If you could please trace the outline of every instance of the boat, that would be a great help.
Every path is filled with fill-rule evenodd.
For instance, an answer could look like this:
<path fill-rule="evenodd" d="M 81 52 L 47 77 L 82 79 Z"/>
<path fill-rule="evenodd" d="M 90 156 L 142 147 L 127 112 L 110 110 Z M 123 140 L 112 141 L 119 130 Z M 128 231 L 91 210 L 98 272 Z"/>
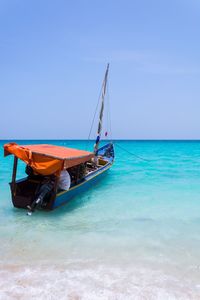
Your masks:
<path fill-rule="evenodd" d="M 4 156 L 14 155 L 12 179 L 10 186 L 12 200 L 14 207 L 28 209 L 28 214 L 32 214 L 35 209 L 32 208 L 34 202 L 36 209 L 51 210 L 67 203 L 75 196 L 83 192 L 91 187 L 104 176 L 111 167 L 114 161 L 114 147 L 112 141 L 100 147 L 99 146 L 101 140 L 105 97 L 107 86 L 107 82 L 109 67 L 108 63 L 104 78 L 101 93 L 101 99 L 98 126 L 97 135 L 93 150 L 92 152 L 70 148 L 47 144 L 29 145 L 19 145 L 12 142 L 4 145 Z M 70 176 L 70 186 L 68 190 L 63 190 L 58 187 L 59 176 L 63 170 L 67 170 Z M 26 172 L 28 176 L 18 180 L 16 178 L 17 172 L 18 160 L 22 160 L 26 165 Z M 42 185 L 46 186 L 46 194 L 44 193 L 43 201 L 38 197 L 36 200 L 36 196 Z"/>

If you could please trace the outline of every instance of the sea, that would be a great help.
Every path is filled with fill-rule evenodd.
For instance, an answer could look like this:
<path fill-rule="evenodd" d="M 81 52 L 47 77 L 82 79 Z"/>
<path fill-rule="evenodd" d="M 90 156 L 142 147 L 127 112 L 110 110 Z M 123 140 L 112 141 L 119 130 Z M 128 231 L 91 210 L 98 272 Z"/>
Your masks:
<path fill-rule="evenodd" d="M 105 177 L 87 191 L 73 198 L 69 204 L 50 212 L 37 211 L 30 217 L 26 215 L 26 211 L 14 208 L 11 201 L 9 186 L 12 174 L 13 156 L 3 157 L 3 144 L 8 141 L 0 141 L 0 300 L 21 299 L 53 299 L 87 300 L 106 299 L 162 299 L 200 299 L 200 141 L 138 141 L 120 140 L 114 141 L 115 151 L 115 160 L 114 164 Z M 20 141 L 19 144 L 26 144 L 45 143 L 82 149 L 92 150 L 93 142 L 60 140 L 46 141 Z M 23 177 L 25 165 L 20 162 L 18 170 L 18 178 Z"/>

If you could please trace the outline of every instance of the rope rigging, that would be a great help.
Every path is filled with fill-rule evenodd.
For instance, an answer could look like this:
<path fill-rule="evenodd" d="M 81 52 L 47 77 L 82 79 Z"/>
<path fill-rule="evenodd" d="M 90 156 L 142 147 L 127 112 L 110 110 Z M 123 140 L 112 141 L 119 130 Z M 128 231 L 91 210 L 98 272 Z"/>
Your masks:
<path fill-rule="evenodd" d="M 108 87 L 107 89 L 108 79 L 108 75 L 109 65 L 108 63 L 105 75 L 104 80 L 101 87 L 100 92 L 94 114 L 89 132 L 88 138 L 86 144 L 86 151 L 88 148 L 88 146 L 91 136 L 95 121 L 99 105 L 100 107 L 100 101 L 101 103 L 101 107 L 100 111 L 99 118 L 98 128 L 96 141 L 94 147 L 94 152 L 96 152 L 98 148 L 98 144 L 99 144 L 101 137 L 102 127 L 103 121 L 104 102 L 104 100 L 107 105 L 107 126 L 109 127 L 110 124 L 110 132 L 111 134 L 111 129 L 110 110 L 109 99 L 107 93 Z M 105 130 L 105 135 L 106 139 L 108 135 L 108 131 L 106 130 Z M 105 98 L 107 98 L 107 101 L 105 101 Z"/>
<path fill-rule="evenodd" d="M 93 127 L 94 127 L 94 123 L 96 116 L 100 101 L 103 87 L 103 82 L 99 93 L 99 94 L 97 103 L 93 117 L 91 125 L 88 136 L 86 143 L 86 151 L 88 148 L 88 144 L 90 140 L 91 135 Z"/>
<path fill-rule="evenodd" d="M 100 104 L 100 99 L 101 101 L 101 107 L 100 111 L 99 118 L 98 128 L 96 141 L 94 147 L 94 153 L 96 153 L 98 148 L 98 145 L 100 141 L 102 129 L 103 114 L 104 108 L 104 100 L 105 102 L 107 107 L 107 127 L 110 131 L 110 137 L 112 142 L 112 135 L 111 122 L 110 105 L 108 89 L 108 75 L 109 65 L 108 63 L 107 67 L 103 83 L 102 84 L 95 111 L 90 129 L 86 145 L 86 150 L 87 150 L 91 135 L 95 120 L 98 108 Z M 145 161 L 151 161 L 143 158 L 131 152 L 115 142 L 115 145 L 130 155 L 133 156 L 138 159 Z M 108 134 L 107 130 L 106 129 L 105 134 L 106 139 Z M 105 101 L 105 97 L 107 98 L 107 101 Z"/>
<path fill-rule="evenodd" d="M 121 149 L 128 153 L 128 154 L 137 158 L 143 161 L 151 162 L 150 161 L 152 160 L 145 159 L 131 152 L 120 145 L 115 142 L 115 146 L 116 146 Z"/>

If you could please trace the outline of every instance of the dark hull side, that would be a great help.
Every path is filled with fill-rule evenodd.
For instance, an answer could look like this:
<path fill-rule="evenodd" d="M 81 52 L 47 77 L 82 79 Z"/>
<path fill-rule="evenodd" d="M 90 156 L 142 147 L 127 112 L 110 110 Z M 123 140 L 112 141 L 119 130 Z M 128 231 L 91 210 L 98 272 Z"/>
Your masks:
<path fill-rule="evenodd" d="M 73 197 L 81 193 L 82 193 L 92 186 L 105 176 L 107 172 L 110 168 L 112 164 L 108 164 L 95 172 L 91 175 L 85 177 L 84 181 L 77 185 L 71 188 L 70 189 L 70 190 L 62 192 L 58 194 L 57 195 L 52 205 L 51 209 L 54 209 L 69 202 Z"/>

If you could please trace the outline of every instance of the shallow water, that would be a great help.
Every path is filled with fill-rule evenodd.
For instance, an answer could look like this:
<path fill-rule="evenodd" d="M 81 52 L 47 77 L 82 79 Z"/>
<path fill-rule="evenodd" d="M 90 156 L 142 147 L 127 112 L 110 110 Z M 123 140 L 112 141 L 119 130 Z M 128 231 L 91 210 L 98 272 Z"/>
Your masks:
<path fill-rule="evenodd" d="M 116 158 L 115 163 L 104 179 L 95 186 L 83 194 L 76 197 L 66 206 L 51 212 L 37 212 L 31 218 L 27 217 L 24 210 L 18 210 L 12 207 L 8 183 L 11 177 L 13 157 L 3 158 L 3 151 L 1 146 L 0 161 L 0 234 L 1 239 L 0 254 L 0 299 L 83 299 L 199 299 L 200 293 L 200 142 L 117 141 L 116 147 Z M 86 141 L 46 141 L 50 143 L 85 149 Z M 136 154 L 148 160 L 144 161 L 130 155 L 117 146 L 117 144 Z M 24 165 L 20 164 L 18 176 L 22 176 L 24 171 Z M 45 141 L 36 141 L 41 143 Z"/>

